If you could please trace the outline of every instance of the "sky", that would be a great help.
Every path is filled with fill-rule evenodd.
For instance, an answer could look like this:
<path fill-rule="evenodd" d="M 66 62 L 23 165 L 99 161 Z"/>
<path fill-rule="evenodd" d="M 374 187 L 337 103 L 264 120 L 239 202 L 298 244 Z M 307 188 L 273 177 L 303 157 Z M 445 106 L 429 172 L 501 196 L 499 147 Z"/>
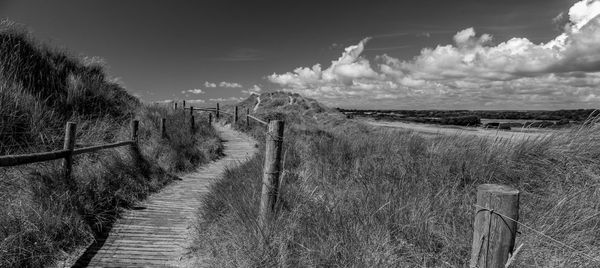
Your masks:
<path fill-rule="evenodd" d="M 0 16 L 25 25 L 37 39 L 55 46 L 68 48 L 75 55 L 100 57 L 113 79 L 125 86 L 129 92 L 148 102 L 185 99 L 197 106 L 212 106 L 216 102 L 235 102 L 252 94 L 281 90 L 295 92 L 318 100 L 332 107 L 382 109 L 552 109 L 600 108 L 600 0 L 494 0 L 322 1 L 256 1 L 108 0 L 0 0 Z"/>

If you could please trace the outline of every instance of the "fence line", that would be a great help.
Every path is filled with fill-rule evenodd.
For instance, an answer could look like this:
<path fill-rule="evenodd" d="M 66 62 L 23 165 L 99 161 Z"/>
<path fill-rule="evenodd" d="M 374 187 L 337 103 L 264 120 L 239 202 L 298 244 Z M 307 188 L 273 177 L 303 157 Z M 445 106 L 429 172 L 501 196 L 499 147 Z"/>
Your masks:
<path fill-rule="evenodd" d="M 475 204 L 474 205 L 479 211 L 487 211 L 492 214 L 495 214 L 501 217 L 509 220 L 517 224 L 522 227 L 524 227 L 540 236 L 545 238 L 555 243 L 560 246 L 569 250 L 589 260 L 596 262 L 600 264 L 600 259 L 596 258 L 577 249 L 565 243 L 545 234 L 541 231 L 537 230 L 536 229 L 525 224 L 511 217 L 498 212 L 495 210 L 491 209 Z"/>
<path fill-rule="evenodd" d="M 25 154 L 0 156 L 0 167 L 8 167 L 55 160 L 64 159 L 63 166 L 66 177 L 70 177 L 72 166 L 72 156 L 87 153 L 93 152 L 105 149 L 114 148 L 124 146 L 137 146 L 137 140 L 135 139 L 107 144 L 93 146 L 81 148 L 75 148 L 76 140 L 76 123 L 72 122 L 67 122 L 65 130 L 64 144 L 62 150 L 57 150 L 48 152 L 44 152 Z M 139 120 L 133 120 L 131 126 L 132 137 L 137 137 L 138 125 Z"/>
<path fill-rule="evenodd" d="M 282 165 L 282 151 L 284 127 L 284 121 L 274 120 L 268 122 L 251 115 L 250 114 L 250 109 L 246 107 L 246 127 L 250 127 L 250 119 L 251 119 L 267 127 L 265 146 L 265 160 L 263 168 L 263 173 L 260 205 L 258 218 L 259 226 L 264 234 L 268 234 L 267 226 L 276 212 L 276 205 L 279 198 L 280 181 Z M 215 108 L 195 108 L 193 107 L 185 108 L 185 101 L 183 110 L 189 109 L 191 114 L 195 111 L 205 111 L 209 112 L 209 124 L 212 123 L 212 113 L 215 112 L 215 120 L 219 120 L 221 114 L 232 116 L 234 125 L 238 124 L 239 111 L 238 106 L 234 106 L 234 112 L 231 113 L 220 110 L 220 106 L 217 102 Z M 176 101 L 173 107 L 177 107 Z"/>
<path fill-rule="evenodd" d="M 564 249 L 568 249 L 576 254 L 589 260 L 600 264 L 600 259 L 585 253 L 567 244 L 549 236 L 523 223 L 518 221 L 519 213 L 519 191 L 511 187 L 505 185 L 487 184 L 482 184 L 477 187 L 477 203 L 473 205 L 476 208 L 473 229 L 473 237 L 470 263 L 470 267 L 478 267 L 482 268 L 495 267 L 509 267 L 514 259 L 521 246 L 514 250 L 515 240 L 517 233 L 517 226 L 523 227 L 555 243 Z"/>

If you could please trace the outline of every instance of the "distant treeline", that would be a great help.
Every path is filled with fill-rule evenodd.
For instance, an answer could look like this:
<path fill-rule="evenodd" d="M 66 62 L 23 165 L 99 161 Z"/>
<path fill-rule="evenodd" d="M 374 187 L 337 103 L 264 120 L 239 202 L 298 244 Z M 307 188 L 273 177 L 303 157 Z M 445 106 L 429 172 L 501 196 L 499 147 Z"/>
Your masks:
<path fill-rule="evenodd" d="M 468 110 L 370 110 L 344 109 L 338 108 L 339 111 L 345 114 L 350 115 L 391 115 L 395 117 L 418 118 L 447 118 L 471 116 L 475 116 L 479 118 L 494 119 L 512 119 L 535 120 L 552 120 L 557 121 L 566 119 L 572 121 L 583 121 L 592 115 L 596 115 L 600 113 L 594 109 L 555 110 L 553 111 L 538 110 L 520 111 Z"/>
<path fill-rule="evenodd" d="M 440 118 L 432 117 L 398 117 L 391 114 L 384 114 L 379 113 L 368 116 L 378 120 L 382 120 L 393 121 L 397 120 L 413 122 L 420 123 L 435 124 L 446 125 L 469 126 L 477 126 L 481 125 L 481 121 L 479 117 L 471 115 L 463 116 L 453 116 Z"/>

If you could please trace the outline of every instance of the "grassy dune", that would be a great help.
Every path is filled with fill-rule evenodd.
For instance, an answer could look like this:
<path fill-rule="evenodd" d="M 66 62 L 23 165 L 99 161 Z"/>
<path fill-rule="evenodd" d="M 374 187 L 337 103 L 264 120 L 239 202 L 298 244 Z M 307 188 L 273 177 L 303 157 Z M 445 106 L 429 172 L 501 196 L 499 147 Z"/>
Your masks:
<path fill-rule="evenodd" d="M 220 155 L 222 148 L 215 131 L 203 121 L 198 123 L 197 133 L 189 132 L 189 123 L 182 114 L 160 107 L 144 105 L 106 75 L 99 59 L 76 57 L 63 50 L 48 47 L 33 40 L 25 28 L 4 20 L 0 24 L 0 120 L 0 155 L 49 151 L 61 148 L 65 123 L 72 120 L 78 124 L 77 145 L 88 146 L 129 139 L 129 121 L 134 118 L 140 119 L 140 145 L 141 157 L 125 147 L 76 156 L 72 181 L 63 181 L 60 161 L 54 161 L 0 169 L 0 235 L 0 267 L 42 267 L 69 256 L 73 250 L 86 245 L 115 220 L 121 209 L 132 205 L 171 181 L 174 173 L 190 170 Z M 159 120 L 163 117 L 168 119 L 167 140 L 161 139 L 158 130 Z"/>
<path fill-rule="evenodd" d="M 546 138 L 520 141 L 494 140 L 456 135 L 424 138 L 415 132 L 377 129 L 357 123 L 297 95 L 291 105 L 287 93 L 261 94 L 261 107 L 256 111 L 261 117 L 285 119 L 283 187 L 276 220 L 265 231 L 258 230 L 257 217 L 264 155 L 260 154 L 247 163 L 226 173 L 224 177 L 213 185 L 199 213 L 196 250 L 209 255 L 211 264 L 218 267 L 467 267 L 470 255 L 476 186 L 485 183 L 498 183 L 511 185 L 521 191 L 520 218 L 522 222 L 589 255 L 600 258 L 600 190 L 600 128 L 594 124 Z M 520 226 L 516 242 L 523 245 L 514 267 L 596 267 L 600 265 Z M 262 129 L 246 129 L 263 142 Z M 255 104 L 255 96 L 241 104 L 249 106 Z"/>

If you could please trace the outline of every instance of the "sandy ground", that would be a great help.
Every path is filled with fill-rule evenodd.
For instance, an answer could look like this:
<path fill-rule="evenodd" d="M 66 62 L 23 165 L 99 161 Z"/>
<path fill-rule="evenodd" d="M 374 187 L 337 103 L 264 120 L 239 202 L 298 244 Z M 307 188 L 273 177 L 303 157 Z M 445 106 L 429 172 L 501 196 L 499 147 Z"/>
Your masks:
<path fill-rule="evenodd" d="M 495 130 L 471 127 L 449 126 L 402 122 L 380 121 L 376 121 L 368 119 L 360 119 L 367 123 L 374 126 L 393 128 L 398 128 L 410 130 L 426 134 L 435 135 L 471 135 L 480 137 L 499 138 L 515 140 L 531 139 L 545 136 L 558 130 L 535 129 L 531 128 L 527 129 L 516 129 L 508 131 L 504 130 Z"/>

